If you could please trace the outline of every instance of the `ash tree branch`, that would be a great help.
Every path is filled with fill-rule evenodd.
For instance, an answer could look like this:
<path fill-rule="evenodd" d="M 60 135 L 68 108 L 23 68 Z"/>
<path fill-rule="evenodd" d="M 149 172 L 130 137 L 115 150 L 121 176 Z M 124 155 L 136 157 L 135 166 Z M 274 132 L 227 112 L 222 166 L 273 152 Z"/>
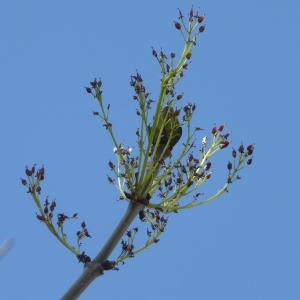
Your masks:
<path fill-rule="evenodd" d="M 141 203 L 142 202 L 130 201 L 126 212 L 114 231 L 102 249 L 98 254 L 95 259 L 88 263 L 86 265 L 83 272 L 61 299 L 62 300 L 70 300 L 77 299 L 84 291 L 95 279 L 103 274 L 104 268 L 103 264 L 109 257 L 112 252 L 119 242 L 126 231 L 130 225 L 134 220 L 140 211 L 144 209 L 145 204 Z"/>

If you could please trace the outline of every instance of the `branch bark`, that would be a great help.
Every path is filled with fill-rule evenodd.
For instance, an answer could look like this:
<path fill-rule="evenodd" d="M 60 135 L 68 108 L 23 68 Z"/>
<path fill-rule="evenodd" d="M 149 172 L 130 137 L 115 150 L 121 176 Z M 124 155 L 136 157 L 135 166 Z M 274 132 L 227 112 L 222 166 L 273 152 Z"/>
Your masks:
<path fill-rule="evenodd" d="M 70 300 L 77 299 L 82 293 L 95 279 L 103 274 L 103 270 L 102 263 L 107 260 L 114 249 L 117 245 L 128 228 L 138 214 L 145 206 L 143 203 L 138 202 L 134 201 L 130 201 L 127 209 L 123 217 L 110 237 L 104 246 L 95 258 L 95 259 L 86 265 L 84 270 L 80 276 L 69 289 L 61 299 L 62 300 Z"/>

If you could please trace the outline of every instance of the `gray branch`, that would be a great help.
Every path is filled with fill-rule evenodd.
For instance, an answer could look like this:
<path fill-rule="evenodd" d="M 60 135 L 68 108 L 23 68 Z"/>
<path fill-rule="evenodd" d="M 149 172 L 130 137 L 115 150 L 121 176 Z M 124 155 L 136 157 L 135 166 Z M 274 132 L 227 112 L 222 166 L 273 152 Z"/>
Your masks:
<path fill-rule="evenodd" d="M 117 245 L 128 228 L 138 214 L 145 206 L 143 203 L 131 201 L 128 206 L 127 210 L 125 214 L 112 234 L 107 242 L 102 249 L 98 254 L 94 260 L 86 265 L 84 270 L 80 276 L 61 299 L 62 300 L 70 300 L 77 299 L 82 293 L 95 279 L 103 274 L 103 270 L 102 263 L 107 260 L 114 249 Z"/>

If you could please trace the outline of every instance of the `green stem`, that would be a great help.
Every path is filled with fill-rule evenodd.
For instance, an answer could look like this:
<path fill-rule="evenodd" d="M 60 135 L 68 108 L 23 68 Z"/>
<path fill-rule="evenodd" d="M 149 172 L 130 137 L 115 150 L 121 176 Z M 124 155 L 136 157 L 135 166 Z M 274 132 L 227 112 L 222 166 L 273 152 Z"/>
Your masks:
<path fill-rule="evenodd" d="M 69 244 L 64 238 L 60 236 L 54 227 L 51 221 L 47 215 L 44 212 L 39 199 L 35 192 L 34 192 L 31 194 L 34 200 L 34 201 L 43 217 L 45 220 L 44 222 L 49 230 L 56 238 L 62 245 L 72 252 L 76 256 L 80 254 L 80 253 L 76 251 L 76 249 Z"/>

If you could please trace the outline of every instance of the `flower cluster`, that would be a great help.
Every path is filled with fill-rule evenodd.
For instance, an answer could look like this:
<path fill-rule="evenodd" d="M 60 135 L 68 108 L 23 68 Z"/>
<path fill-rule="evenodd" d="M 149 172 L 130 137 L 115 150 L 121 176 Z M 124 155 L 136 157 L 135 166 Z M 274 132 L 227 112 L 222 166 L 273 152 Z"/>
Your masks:
<path fill-rule="evenodd" d="M 241 144 L 238 149 L 238 151 L 237 152 L 234 148 L 232 151 L 232 155 L 233 161 L 229 161 L 227 164 L 228 173 L 227 182 L 229 184 L 233 183 L 236 180 L 242 179 L 238 173 L 243 167 L 246 163 L 247 165 L 251 165 L 253 160 L 254 145 L 250 144 L 245 148 L 243 144 Z"/>
<path fill-rule="evenodd" d="M 109 182 L 117 188 L 120 194 L 120 199 L 140 205 L 145 208 L 139 214 L 140 220 L 147 226 L 146 235 L 146 242 L 139 248 L 135 247 L 134 242 L 139 229 L 135 227 L 127 231 L 121 243 L 121 252 L 116 260 L 106 260 L 101 263 L 102 270 L 118 270 L 117 266 L 127 259 L 148 248 L 159 241 L 160 235 L 164 232 L 168 219 L 165 215 L 209 203 L 218 198 L 227 191 L 232 183 L 241 178 L 239 172 L 244 166 L 252 164 L 254 148 L 253 143 L 245 147 L 242 143 L 237 150 L 232 149 L 232 158 L 226 165 L 228 173 L 221 188 L 215 193 L 205 199 L 200 189 L 213 175 L 213 156 L 218 152 L 227 148 L 231 142 L 229 133 L 224 132 L 224 125 L 215 126 L 211 129 L 210 136 L 202 136 L 200 146 L 196 142 L 196 136 L 202 129 L 198 127 L 191 129 L 191 122 L 197 106 L 193 103 L 183 103 L 183 93 L 176 90 L 178 84 L 188 69 L 193 56 L 193 48 L 197 43 L 199 35 L 205 31 L 205 17 L 190 9 L 186 21 L 180 9 L 178 18 L 174 23 L 175 29 L 179 31 L 184 40 L 184 46 L 182 52 L 179 56 L 174 52 L 166 53 L 162 50 L 152 49 L 152 54 L 159 64 L 161 74 L 159 91 L 157 99 L 151 99 L 151 94 L 146 88 L 141 74 L 137 71 L 130 79 L 130 84 L 134 92 L 133 98 L 137 104 L 136 113 L 139 119 L 139 127 L 136 131 L 137 141 L 136 151 L 131 147 L 127 147 L 117 141 L 109 116 L 110 110 L 110 104 L 105 106 L 103 100 L 102 82 L 99 78 L 91 81 L 89 86 L 85 88 L 87 93 L 93 96 L 99 106 L 98 110 L 92 113 L 99 118 L 112 139 L 116 161 L 109 161 L 108 166 L 113 175 L 108 177 Z M 40 198 L 42 191 L 40 183 L 44 180 L 45 174 L 44 167 L 38 169 L 34 166 L 25 170 L 27 179 L 21 179 L 22 184 L 26 186 L 38 209 L 37 218 L 46 225 L 52 234 L 84 264 L 91 262 L 90 258 L 85 252 L 80 250 L 82 239 L 91 237 L 84 222 L 81 223 L 81 228 L 77 233 L 77 247 L 70 244 L 64 231 L 65 222 L 77 218 L 77 213 L 70 216 L 63 213 L 56 214 L 56 224 L 53 220 L 56 209 L 56 200 L 49 201 L 47 197 L 42 205 Z"/>
<path fill-rule="evenodd" d="M 57 205 L 55 200 L 49 201 L 47 196 L 43 204 L 40 198 L 42 192 L 41 183 L 45 178 L 45 171 L 44 166 L 37 170 L 35 165 L 30 168 L 26 167 L 25 171 L 26 179 L 21 177 L 21 183 L 27 188 L 27 192 L 31 195 L 38 209 L 39 213 L 36 214 L 37 219 L 45 224 L 49 230 L 59 241 L 62 244 L 69 250 L 78 258 L 79 262 L 86 263 L 91 260 L 89 256 L 85 254 L 85 251 L 81 252 L 81 242 L 83 238 L 87 237 L 91 237 L 87 229 L 85 222 L 81 222 L 81 230 L 78 231 L 76 235 L 77 237 L 77 247 L 72 246 L 69 242 L 67 235 L 64 230 L 66 221 L 77 218 L 78 214 L 74 213 L 73 215 L 69 216 L 64 213 L 56 213 L 56 222 L 53 221 Z"/>
<path fill-rule="evenodd" d="M 127 231 L 125 238 L 121 242 L 121 253 L 115 261 L 116 265 L 124 262 L 128 258 L 133 258 L 137 254 L 148 248 L 152 245 L 159 242 L 159 237 L 164 231 L 167 224 L 168 219 L 164 215 L 163 213 L 158 210 L 147 209 L 141 211 L 139 215 L 140 220 L 144 223 L 149 225 L 146 231 L 147 239 L 143 246 L 136 248 L 134 243 L 137 234 L 139 230 L 137 226 Z"/>
<path fill-rule="evenodd" d="M 156 101 L 150 98 L 151 93 L 146 89 L 142 75 L 138 72 L 131 76 L 130 84 L 134 91 L 133 99 L 137 102 L 136 112 L 140 120 L 140 126 L 136 131 L 138 152 L 134 155 L 131 147 L 127 148 L 117 142 L 109 117 L 109 105 L 104 109 L 101 86 L 101 81 L 94 80 L 86 90 L 95 97 L 101 109 L 95 114 L 101 118 L 104 126 L 109 132 L 113 140 L 116 157 L 116 164 L 109 160 L 108 166 L 115 176 L 108 176 L 109 182 L 116 186 L 120 193 L 120 199 L 124 199 L 143 203 L 147 208 L 141 214 L 139 218 L 150 225 L 152 231 L 147 231 L 148 238 L 144 246 L 140 248 L 144 250 L 157 241 L 159 236 L 163 231 L 167 219 L 159 215 L 191 208 L 210 202 L 228 191 L 229 187 L 235 180 L 240 178 L 239 172 L 246 164 L 251 165 L 254 146 L 250 145 L 244 150 L 241 145 L 237 151 L 233 151 L 233 161 L 227 164 L 228 174 L 223 185 L 217 192 L 205 199 L 200 189 L 212 176 L 212 157 L 219 151 L 228 147 L 231 142 L 229 133 L 224 133 L 224 125 L 214 126 L 211 130 L 211 137 L 203 136 L 199 149 L 196 143 L 195 136 L 202 128 L 191 129 L 191 121 L 196 108 L 194 103 L 182 104 L 184 94 L 176 91 L 177 84 L 183 77 L 191 62 L 193 49 L 197 42 L 198 36 L 205 31 L 204 17 L 191 9 L 188 15 L 186 23 L 183 13 L 179 10 L 178 20 L 174 22 L 175 28 L 182 34 L 184 41 L 184 46 L 181 55 L 177 56 L 173 51 L 169 55 L 152 47 L 152 54 L 159 64 L 161 73 L 159 97 Z M 138 230 L 134 228 L 128 232 L 121 245 L 122 251 L 115 263 L 123 262 L 127 257 L 132 257 L 141 250 L 135 250 L 133 242 Z M 173 149 L 181 143 L 181 148 L 176 153 Z M 155 104 L 154 110 L 151 109 L 154 102 Z"/>

